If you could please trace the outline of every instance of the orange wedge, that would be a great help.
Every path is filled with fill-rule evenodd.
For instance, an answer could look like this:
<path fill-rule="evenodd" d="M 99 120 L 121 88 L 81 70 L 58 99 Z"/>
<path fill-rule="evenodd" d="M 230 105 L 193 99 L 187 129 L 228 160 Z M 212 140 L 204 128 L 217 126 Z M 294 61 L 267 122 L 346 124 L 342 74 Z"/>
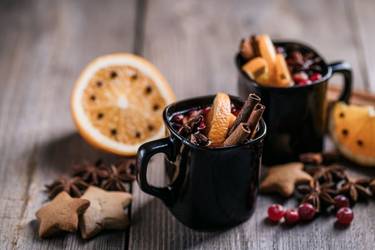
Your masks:
<path fill-rule="evenodd" d="M 218 93 L 215 98 L 211 109 L 208 115 L 207 123 L 208 133 L 208 137 L 210 140 L 212 146 L 221 146 L 225 140 L 232 118 L 231 113 L 231 103 L 230 99 L 228 95 L 224 93 Z"/>
<path fill-rule="evenodd" d="M 145 142 L 163 137 L 165 133 L 162 116 L 163 107 L 175 100 L 175 95 L 166 80 L 156 67 L 140 56 L 125 54 L 112 54 L 99 57 L 90 63 L 81 73 L 74 87 L 71 100 L 71 110 L 73 118 L 79 132 L 85 140 L 94 146 L 111 153 L 127 156 L 132 156 L 136 154 L 139 146 Z"/>

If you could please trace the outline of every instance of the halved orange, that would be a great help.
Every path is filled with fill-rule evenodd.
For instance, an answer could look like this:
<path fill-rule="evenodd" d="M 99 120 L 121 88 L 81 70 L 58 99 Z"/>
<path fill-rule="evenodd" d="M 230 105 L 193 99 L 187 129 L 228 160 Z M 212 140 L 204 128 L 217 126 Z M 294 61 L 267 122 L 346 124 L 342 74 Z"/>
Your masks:
<path fill-rule="evenodd" d="M 214 100 L 213 104 L 208 115 L 207 124 L 208 134 L 208 138 L 210 139 L 212 146 L 221 146 L 225 140 L 232 118 L 231 113 L 231 103 L 230 98 L 227 94 L 218 92 Z"/>
<path fill-rule="evenodd" d="M 330 119 L 330 133 L 339 151 L 350 160 L 364 166 L 375 167 L 375 110 L 373 106 L 365 106 L 349 105 L 340 102 L 334 105 Z"/>
<path fill-rule="evenodd" d="M 135 55 L 123 53 L 102 56 L 91 62 L 81 73 L 74 87 L 71 100 L 71 110 L 73 118 L 79 132 L 85 140 L 94 146 L 111 153 L 128 156 L 135 155 L 140 145 L 148 141 L 163 137 L 165 133 L 162 116 L 163 107 L 175 100 L 175 96 L 167 81 L 155 66 L 143 58 Z"/>

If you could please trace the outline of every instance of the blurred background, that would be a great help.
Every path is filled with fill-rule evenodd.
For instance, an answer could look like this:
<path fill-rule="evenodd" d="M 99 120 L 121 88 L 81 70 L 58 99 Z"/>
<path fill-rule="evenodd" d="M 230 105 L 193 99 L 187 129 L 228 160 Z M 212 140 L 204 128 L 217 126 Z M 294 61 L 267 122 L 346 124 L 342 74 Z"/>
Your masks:
<path fill-rule="evenodd" d="M 300 40 L 314 46 L 329 61 L 345 59 L 351 63 L 354 69 L 355 85 L 357 89 L 371 89 L 370 83 L 375 83 L 375 65 L 374 50 L 375 34 L 370 30 L 375 20 L 374 14 L 375 2 L 371 0 L 319 0 L 309 1 L 291 0 L 241 1 L 191 0 L 181 1 L 159 0 L 110 0 L 106 1 L 78 0 L 49 1 L 45 0 L 2 0 L 0 9 L 1 61 L 0 69 L 3 77 L 10 77 L 19 84 L 27 79 L 28 86 L 41 87 L 47 81 L 49 86 L 62 89 L 59 95 L 66 93 L 84 65 L 96 56 L 117 51 L 126 51 L 143 55 L 157 65 L 173 87 L 179 98 L 201 94 L 200 88 L 212 93 L 220 90 L 236 94 L 236 74 L 233 58 L 241 38 L 254 33 L 267 33 L 276 39 L 287 39 Z M 24 72 L 16 78 L 4 73 L 12 71 L 15 61 Z M 181 91 L 184 85 L 193 86 L 188 90 Z M 3 86 L 11 83 L 3 78 Z M 35 73 L 39 77 L 30 77 Z"/>

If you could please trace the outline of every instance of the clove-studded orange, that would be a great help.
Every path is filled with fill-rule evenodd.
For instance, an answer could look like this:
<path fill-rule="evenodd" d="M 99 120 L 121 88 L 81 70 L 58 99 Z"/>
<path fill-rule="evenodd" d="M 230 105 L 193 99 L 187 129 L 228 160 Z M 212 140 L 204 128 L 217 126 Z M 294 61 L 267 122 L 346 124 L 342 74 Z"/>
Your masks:
<path fill-rule="evenodd" d="M 349 105 L 342 103 L 337 103 L 334 107 L 331 115 L 330 124 L 330 133 L 337 147 L 342 154 L 351 160 L 361 165 L 366 166 L 375 167 L 375 110 L 373 106 L 365 106 Z"/>

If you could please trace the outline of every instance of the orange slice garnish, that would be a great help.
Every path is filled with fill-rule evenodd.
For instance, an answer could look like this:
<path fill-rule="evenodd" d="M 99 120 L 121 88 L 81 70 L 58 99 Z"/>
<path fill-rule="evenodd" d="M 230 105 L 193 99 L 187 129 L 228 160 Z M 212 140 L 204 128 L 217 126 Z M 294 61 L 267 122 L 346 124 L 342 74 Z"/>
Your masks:
<path fill-rule="evenodd" d="M 166 80 L 155 66 L 143 58 L 135 55 L 125 54 L 111 54 L 97 58 L 83 70 L 74 87 L 71 102 L 72 116 L 80 134 L 92 145 L 106 151 L 120 155 L 132 156 L 136 154 L 139 146 L 145 142 L 163 137 L 165 133 L 162 116 L 162 112 L 165 106 L 175 100 L 175 95 Z"/>
<path fill-rule="evenodd" d="M 211 145 L 215 147 L 221 146 L 225 140 L 229 127 L 230 123 L 232 119 L 231 114 L 231 103 L 230 99 L 228 95 L 224 93 L 218 93 L 215 98 L 211 109 L 208 115 L 207 123 L 208 133 L 208 137 L 211 141 Z"/>

